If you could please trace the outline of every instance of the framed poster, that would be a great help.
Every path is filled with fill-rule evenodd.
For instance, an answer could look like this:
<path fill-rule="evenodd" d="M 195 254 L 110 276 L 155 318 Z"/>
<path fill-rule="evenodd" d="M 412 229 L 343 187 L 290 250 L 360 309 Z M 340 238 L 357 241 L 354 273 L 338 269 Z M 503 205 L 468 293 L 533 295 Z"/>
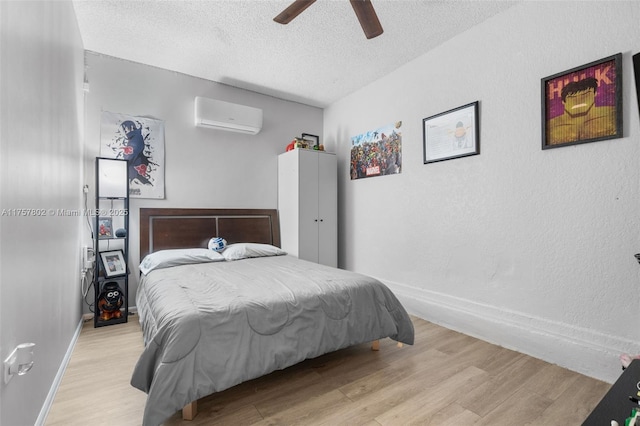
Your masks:
<path fill-rule="evenodd" d="M 424 164 L 479 154 L 479 126 L 478 113 L 479 101 L 474 102 L 424 119 L 423 120 L 423 142 Z"/>
<path fill-rule="evenodd" d="M 358 135 L 351 138 L 350 167 L 350 175 L 352 180 L 396 174 L 400 174 L 402 169 L 402 133 L 401 131 L 402 121 L 398 121 Z"/>
<path fill-rule="evenodd" d="M 640 111 L 640 53 L 638 53 L 634 55 L 633 54 L 632 58 L 635 80 L 636 91 L 639 113 Z"/>
<path fill-rule="evenodd" d="M 119 276 L 126 275 L 127 271 L 127 267 L 122 250 L 114 250 L 108 251 L 100 252 L 100 257 L 105 275 L 105 277 L 109 278 Z"/>
<path fill-rule="evenodd" d="M 164 133 L 164 122 L 153 118 L 115 113 L 103 111 L 101 115 L 101 132 L 100 157 L 126 160 L 128 165 L 129 193 L 130 198 L 142 198 L 161 199 L 165 198 L 164 179 L 165 168 Z"/>
<path fill-rule="evenodd" d="M 622 116 L 622 53 L 618 54 L 544 78 L 541 83 L 542 99 L 542 149 L 546 149 L 617 138 L 621 138 L 623 129 Z"/>

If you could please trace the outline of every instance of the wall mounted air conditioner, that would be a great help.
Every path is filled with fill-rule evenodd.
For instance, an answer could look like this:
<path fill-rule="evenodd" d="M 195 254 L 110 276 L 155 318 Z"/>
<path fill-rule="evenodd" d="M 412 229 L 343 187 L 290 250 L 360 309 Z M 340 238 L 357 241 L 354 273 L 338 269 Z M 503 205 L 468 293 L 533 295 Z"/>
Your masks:
<path fill-rule="evenodd" d="M 195 97 L 195 122 L 196 126 L 255 135 L 261 130 L 263 118 L 263 113 L 262 109 L 255 108 L 202 97 Z"/>

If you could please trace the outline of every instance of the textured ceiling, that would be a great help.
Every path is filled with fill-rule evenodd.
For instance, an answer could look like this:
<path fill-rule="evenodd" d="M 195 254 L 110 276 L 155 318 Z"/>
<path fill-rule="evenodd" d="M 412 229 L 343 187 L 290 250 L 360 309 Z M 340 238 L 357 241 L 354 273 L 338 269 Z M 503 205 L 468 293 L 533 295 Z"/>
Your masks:
<path fill-rule="evenodd" d="M 324 107 L 372 82 L 451 38 L 513 5 L 512 1 L 464 0 L 371 0 L 385 31 L 381 36 L 367 41 L 348 0 L 319 0 L 287 25 L 276 24 L 272 19 L 290 4 L 292 0 L 187 0 L 177 1 L 73 0 L 85 50 L 154 66 L 310 105 Z"/>

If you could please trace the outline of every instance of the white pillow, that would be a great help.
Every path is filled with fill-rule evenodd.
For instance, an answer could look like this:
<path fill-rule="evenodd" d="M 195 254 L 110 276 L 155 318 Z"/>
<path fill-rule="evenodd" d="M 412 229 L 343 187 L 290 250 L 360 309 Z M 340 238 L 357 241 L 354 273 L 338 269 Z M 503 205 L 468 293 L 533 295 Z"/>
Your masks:
<path fill-rule="evenodd" d="M 271 256 L 284 255 L 288 254 L 283 250 L 270 244 L 250 243 L 235 243 L 227 246 L 222 253 L 222 254 L 226 260 L 238 260 L 247 258 L 264 257 Z"/>
<path fill-rule="evenodd" d="M 192 248 L 190 249 L 179 249 L 163 250 L 149 254 L 142 261 L 139 266 L 140 271 L 146 275 L 152 270 L 187 264 L 221 261 L 226 260 L 221 254 L 212 250 L 201 248 Z"/>

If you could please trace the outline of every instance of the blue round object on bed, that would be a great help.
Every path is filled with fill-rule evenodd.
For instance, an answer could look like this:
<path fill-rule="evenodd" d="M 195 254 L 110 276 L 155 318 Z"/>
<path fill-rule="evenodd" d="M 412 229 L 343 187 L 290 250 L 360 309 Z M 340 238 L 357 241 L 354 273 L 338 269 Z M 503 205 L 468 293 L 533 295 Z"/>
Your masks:
<path fill-rule="evenodd" d="M 223 251 L 226 247 L 227 243 L 225 239 L 218 237 L 214 237 L 209 240 L 208 247 L 211 250 L 215 250 L 213 251 L 219 252 Z"/>

